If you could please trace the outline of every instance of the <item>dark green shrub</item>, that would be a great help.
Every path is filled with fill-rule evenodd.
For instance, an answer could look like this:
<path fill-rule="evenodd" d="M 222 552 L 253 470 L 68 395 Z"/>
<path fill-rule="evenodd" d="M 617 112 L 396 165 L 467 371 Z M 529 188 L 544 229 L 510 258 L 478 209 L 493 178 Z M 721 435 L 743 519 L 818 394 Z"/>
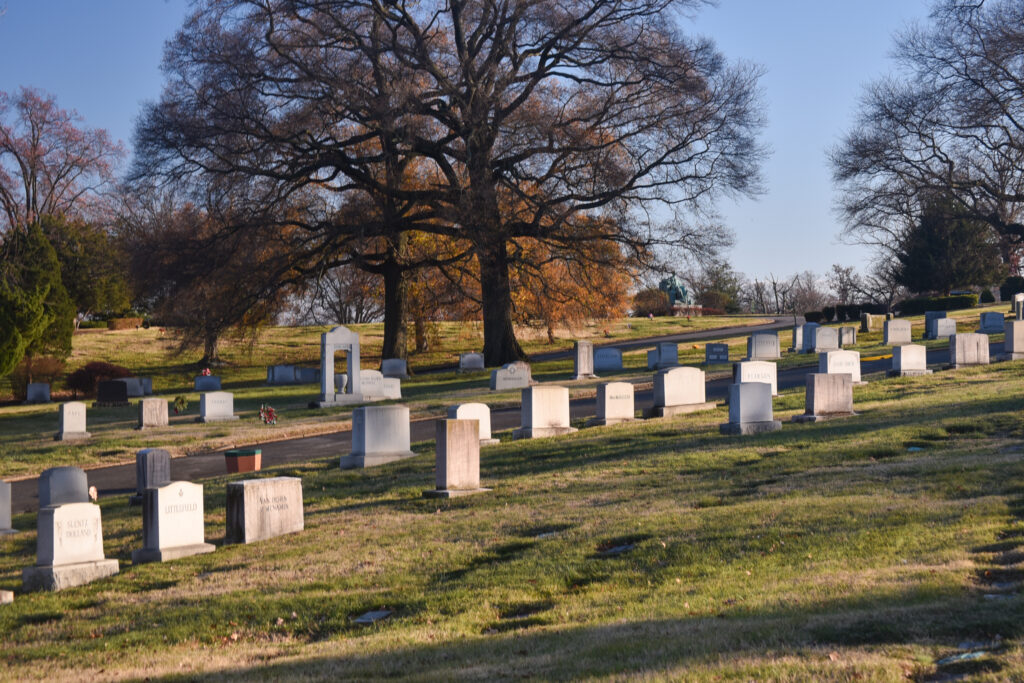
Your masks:
<path fill-rule="evenodd" d="M 822 314 L 824 322 L 830 322 L 834 320 L 836 311 L 835 307 L 830 307 L 822 308 Z"/>
<path fill-rule="evenodd" d="M 806 322 L 811 323 L 819 323 L 823 321 L 823 314 L 818 311 L 812 311 L 810 312 L 805 312 L 804 315 Z"/>
<path fill-rule="evenodd" d="M 978 296 L 974 294 L 936 297 L 920 297 L 904 300 L 897 305 L 903 316 L 923 314 L 927 311 L 945 311 L 969 308 L 976 306 L 978 302 Z"/>
<path fill-rule="evenodd" d="M 857 304 L 851 304 L 846 307 L 847 309 L 847 319 L 851 321 L 859 321 L 862 311 L 862 307 Z"/>
<path fill-rule="evenodd" d="M 1009 276 L 1000 287 L 1000 296 L 1002 301 L 1010 301 L 1014 294 L 1024 292 L 1024 277 L 1018 276 Z"/>
<path fill-rule="evenodd" d="M 980 303 L 986 304 L 991 303 L 995 303 L 995 298 L 991 290 L 986 288 L 982 290 L 981 294 L 979 299 Z"/>

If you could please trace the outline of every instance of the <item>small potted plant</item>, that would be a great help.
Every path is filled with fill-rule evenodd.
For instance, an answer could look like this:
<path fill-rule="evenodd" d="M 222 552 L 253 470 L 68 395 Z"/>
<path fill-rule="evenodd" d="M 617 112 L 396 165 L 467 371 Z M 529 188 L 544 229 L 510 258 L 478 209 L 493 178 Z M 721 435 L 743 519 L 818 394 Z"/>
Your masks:
<path fill-rule="evenodd" d="M 228 473 L 250 472 L 261 470 L 261 449 L 257 448 L 241 448 L 229 450 L 225 452 L 225 458 L 226 468 Z"/>

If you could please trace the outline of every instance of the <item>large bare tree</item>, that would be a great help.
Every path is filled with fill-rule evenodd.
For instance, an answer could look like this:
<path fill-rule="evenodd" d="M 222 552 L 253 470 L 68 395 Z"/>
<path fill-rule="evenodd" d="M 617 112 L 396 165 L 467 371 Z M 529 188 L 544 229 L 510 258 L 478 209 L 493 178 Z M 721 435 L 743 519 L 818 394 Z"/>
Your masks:
<path fill-rule="evenodd" d="M 703 4 L 698 0 L 503 0 L 424 2 L 361 0 L 205 0 L 170 46 L 165 66 L 169 80 L 161 101 L 148 110 L 139 134 L 140 152 L 149 162 L 143 172 L 248 175 L 270 180 L 278 196 L 311 186 L 331 196 L 329 208 L 353 203 L 355 196 L 385 198 L 386 210 L 364 220 L 338 221 L 329 215 L 302 219 L 305 229 L 334 236 L 324 240 L 324 250 L 355 235 L 389 237 L 413 230 L 430 232 L 470 245 L 480 270 L 485 359 L 491 365 L 523 357 L 513 332 L 510 266 L 520 257 L 510 246 L 520 236 L 545 241 L 555 250 L 567 250 L 582 240 L 614 242 L 643 255 L 655 244 L 684 245 L 702 235 L 691 227 L 721 194 L 756 192 L 762 150 L 755 137 L 762 124 L 756 89 L 758 69 L 748 65 L 731 66 L 709 41 L 688 39 L 679 30 L 681 15 Z M 613 218 L 598 223 L 615 229 L 579 233 L 580 216 Z M 654 204 L 676 207 L 678 220 L 650 220 Z M 408 182 L 411 159 L 422 182 Z"/>
<path fill-rule="evenodd" d="M 952 198 L 966 217 L 983 220 L 1002 234 L 1007 261 L 1024 241 L 1024 4 L 1016 0 L 942 0 L 935 4 L 928 24 L 912 27 L 897 38 L 895 53 L 900 69 L 897 75 L 872 84 L 865 93 L 855 127 L 830 154 L 835 178 L 842 192 L 839 206 L 846 222 L 845 236 L 856 242 L 871 244 L 890 254 L 900 243 L 904 233 L 917 223 L 935 195 Z"/>

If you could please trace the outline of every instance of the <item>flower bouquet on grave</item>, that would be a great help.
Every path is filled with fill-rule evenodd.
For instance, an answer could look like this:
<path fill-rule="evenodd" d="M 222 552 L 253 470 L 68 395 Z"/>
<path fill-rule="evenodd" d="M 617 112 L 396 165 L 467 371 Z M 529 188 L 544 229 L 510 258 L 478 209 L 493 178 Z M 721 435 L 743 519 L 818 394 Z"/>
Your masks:
<path fill-rule="evenodd" d="M 261 404 L 259 411 L 259 416 L 263 423 L 267 425 L 276 425 L 277 418 L 275 409 L 267 404 Z"/>
<path fill-rule="evenodd" d="M 211 371 L 209 368 L 205 368 L 201 371 L 200 375 L 205 377 L 207 376 L 211 376 Z"/>

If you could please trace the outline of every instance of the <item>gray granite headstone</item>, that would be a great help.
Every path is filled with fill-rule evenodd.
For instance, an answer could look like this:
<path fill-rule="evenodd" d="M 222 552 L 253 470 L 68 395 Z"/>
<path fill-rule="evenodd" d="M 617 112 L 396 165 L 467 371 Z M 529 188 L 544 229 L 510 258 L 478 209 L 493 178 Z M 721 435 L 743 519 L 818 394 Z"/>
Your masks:
<path fill-rule="evenodd" d="M 50 402 L 50 385 L 47 383 L 31 383 L 27 385 L 26 403 L 46 403 Z"/>
<path fill-rule="evenodd" d="M 97 385 L 97 396 L 96 405 L 105 406 L 128 406 L 128 401 L 127 386 L 122 382 L 112 381 L 100 381 Z"/>
<path fill-rule="evenodd" d="M 228 483 L 226 507 L 226 543 L 250 543 L 304 530 L 304 522 L 302 487 L 301 479 L 296 477 L 275 477 L 262 479 L 252 479 Z"/>
<path fill-rule="evenodd" d="M 623 369 L 622 350 L 612 347 L 603 347 L 595 350 L 594 355 L 594 364 L 595 372 L 608 371 L 618 371 Z"/>
<path fill-rule="evenodd" d="M 722 343 L 709 343 L 705 345 L 705 364 L 729 363 L 729 348 L 728 344 Z"/>
<path fill-rule="evenodd" d="M 574 370 L 573 379 L 575 380 L 595 378 L 594 357 L 594 350 L 593 343 L 588 341 L 576 341 L 574 344 Z"/>
<path fill-rule="evenodd" d="M 136 455 L 136 494 L 140 502 L 146 488 L 157 488 L 167 484 L 171 481 L 170 470 L 170 454 L 167 450 L 158 448 L 146 448 L 138 451 Z"/>
<path fill-rule="evenodd" d="M 89 439 L 91 435 L 86 430 L 86 405 L 82 402 L 68 402 L 60 405 L 58 430 L 54 438 L 59 441 L 69 441 Z"/>
<path fill-rule="evenodd" d="M 47 469 L 39 476 L 39 504 L 40 508 L 71 503 L 89 503 L 87 474 L 82 469 L 71 466 L 64 466 Z"/>
<path fill-rule="evenodd" d="M 12 527 L 11 483 L 0 480 L 0 536 L 17 532 Z"/>
<path fill-rule="evenodd" d="M 143 547 L 132 552 L 132 563 L 161 562 L 215 551 L 214 546 L 205 542 L 203 486 L 196 484 L 179 481 L 145 489 L 143 497 Z"/>
<path fill-rule="evenodd" d="M 118 573 L 120 565 L 116 559 L 106 559 L 104 555 L 100 506 L 87 502 L 69 502 L 40 508 L 37 517 L 37 561 L 35 566 L 25 568 L 22 573 L 24 590 L 57 590 L 80 585 Z"/>
<path fill-rule="evenodd" d="M 352 411 L 352 453 L 341 458 L 339 464 L 342 469 L 360 468 L 375 466 L 414 456 L 410 446 L 410 428 L 409 407 L 402 405 L 386 405 L 382 406 L 360 406 Z"/>
<path fill-rule="evenodd" d="M 215 391 L 221 391 L 221 377 L 212 375 L 202 376 L 203 375 L 194 377 L 194 388 L 196 392 Z"/>

